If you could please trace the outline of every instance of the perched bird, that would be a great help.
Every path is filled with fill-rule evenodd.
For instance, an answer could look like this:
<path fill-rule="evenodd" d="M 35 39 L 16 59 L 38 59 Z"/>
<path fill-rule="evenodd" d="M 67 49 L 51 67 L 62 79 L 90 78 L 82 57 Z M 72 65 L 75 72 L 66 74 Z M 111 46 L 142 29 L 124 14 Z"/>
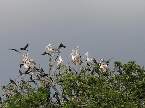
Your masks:
<path fill-rule="evenodd" d="M 2 86 L 2 89 L 6 89 L 6 86 Z"/>
<path fill-rule="evenodd" d="M 58 57 L 57 66 L 58 66 L 63 63 L 63 60 L 61 56 Z"/>
<path fill-rule="evenodd" d="M 46 52 L 44 52 L 40 55 L 46 55 L 53 56 L 51 54 L 45 51 Z"/>
<path fill-rule="evenodd" d="M 42 74 L 44 71 L 44 70 L 41 66 L 40 71 Z"/>
<path fill-rule="evenodd" d="M 16 85 L 17 86 L 16 82 L 14 80 L 10 79 L 10 83 Z"/>
<path fill-rule="evenodd" d="M 36 65 L 36 63 L 32 58 L 28 56 L 28 53 L 26 53 L 22 55 L 22 60 L 20 66 L 21 69 L 23 65 L 24 70 L 25 69 L 29 69 L 29 67 L 32 69 L 34 69 Z"/>
<path fill-rule="evenodd" d="M 91 69 L 90 68 L 86 68 L 87 71 L 91 71 Z"/>
<path fill-rule="evenodd" d="M 71 67 L 69 66 L 68 70 L 71 71 L 72 71 Z"/>
<path fill-rule="evenodd" d="M 44 73 L 41 73 L 40 76 L 42 77 L 46 77 L 47 76 L 48 78 L 48 74 Z"/>
<path fill-rule="evenodd" d="M 94 60 L 91 58 L 89 58 L 89 56 L 88 52 L 85 53 L 87 63 L 88 62 L 92 62 Z"/>
<path fill-rule="evenodd" d="M 58 52 L 60 51 L 56 48 L 53 48 L 51 44 L 48 44 L 45 48 L 45 52 L 48 53 L 53 53 Z"/>
<path fill-rule="evenodd" d="M 99 63 L 103 63 L 105 61 L 104 58 L 101 58 L 99 62 Z"/>
<path fill-rule="evenodd" d="M 22 48 L 20 48 L 20 50 L 24 50 L 29 51 L 27 49 L 29 45 L 28 43 Z"/>
<path fill-rule="evenodd" d="M 62 95 L 62 98 L 65 99 L 63 100 L 68 102 L 70 100 L 64 95 Z"/>
<path fill-rule="evenodd" d="M 29 67 L 25 72 L 25 74 L 29 74 L 31 71 L 30 72 L 31 68 Z"/>
<path fill-rule="evenodd" d="M 61 103 L 59 96 L 59 95 L 56 91 L 54 95 L 53 96 L 55 99 L 56 97 L 57 103 L 58 104 L 60 105 Z"/>
<path fill-rule="evenodd" d="M 108 68 L 108 65 L 105 63 L 101 63 L 100 68 L 101 71 L 103 72 L 107 72 Z"/>
<path fill-rule="evenodd" d="M 70 53 L 72 61 L 76 60 L 75 59 L 75 50 L 72 50 L 72 51 L 71 55 Z"/>
<path fill-rule="evenodd" d="M 97 60 L 94 58 L 93 57 L 93 61 L 92 59 L 93 63 L 98 64 Z"/>
<path fill-rule="evenodd" d="M 87 66 L 91 66 L 91 64 L 87 63 Z"/>
<path fill-rule="evenodd" d="M 30 77 L 30 80 L 34 80 L 32 74 Z"/>
<path fill-rule="evenodd" d="M 30 77 L 30 81 L 28 82 L 34 82 L 32 83 L 36 84 L 35 78 L 34 80 L 32 74 Z"/>
<path fill-rule="evenodd" d="M 21 63 L 20 66 L 21 69 L 24 64 L 22 63 Z"/>
<path fill-rule="evenodd" d="M 24 65 L 23 65 L 25 69 L 29 69 L 29 65 L 25 63 Z"/>
<path fill-rule="evenodd" d="M 80 52 L 79 51 L 79 47 L 75 48 L 73 51 L 72 49 L 72 53 L 69 55 L 71 55 L 72 61 L 75 65 L 80 65 L 82 63 L 81 58 Z"/>
<path fill-rule="evenodd" d="M 94 58 L 89 58 L 89 55 L 87 51 L 85 54 L 86 57 L 86 61 L 92 63 L 97 64 L 97 60 Z"/>
<path fill-rule="evenodd" d="M 62 48 L 66 48 L 66 46 L 62 43 L 61 42 L 58 48 L 58 49 Z"/>
<path fill-rule="evenodd" d="M 21 70 L 19 70 L 19 71 L 20 76 L 24 75 L 23 74 Z"/>
<path fill-rule="evenodd" d="M 28 83 L 27 82 L 21 79 L 21 82 L 24 84 Z"/>

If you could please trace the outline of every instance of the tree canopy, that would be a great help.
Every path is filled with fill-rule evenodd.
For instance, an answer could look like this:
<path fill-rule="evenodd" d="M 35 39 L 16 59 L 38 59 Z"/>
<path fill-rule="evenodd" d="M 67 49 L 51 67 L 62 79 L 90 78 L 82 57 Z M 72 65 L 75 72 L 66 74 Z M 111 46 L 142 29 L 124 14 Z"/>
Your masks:
<path fill-rule="evenodd" d="M 3 92 L 0 101 L 1 108 L 141 108 L 145 107 L 144 102 L 145 104 L 145 71 L 143 67 L 135 63 L 135 61 L 130 61 L 127 63 L 121 63 L 120 61 L 116 61 L 110 66 L 111 61 L 103 59 L 97 59 L 94 57 L 89 57 L 88 52 L 82 55 L 78 46 L 71 51 L 70 57 L 65 55 L 65 48 L 68 49 L 65 45 L 61 43 L 61 44 L 54 46 L 50 44 L 46 47 L 42 55 L 48 57 L 48 69 L 45 69 L 30 56 L 28 49 L 28 43 L 24 48 L 20 48 L 20 50 L 14 49 L 10 49 L 21 55 L 19 75 L 16 79 L 10 79 L 9 83 L 5 85 L 1 88 Z"/>

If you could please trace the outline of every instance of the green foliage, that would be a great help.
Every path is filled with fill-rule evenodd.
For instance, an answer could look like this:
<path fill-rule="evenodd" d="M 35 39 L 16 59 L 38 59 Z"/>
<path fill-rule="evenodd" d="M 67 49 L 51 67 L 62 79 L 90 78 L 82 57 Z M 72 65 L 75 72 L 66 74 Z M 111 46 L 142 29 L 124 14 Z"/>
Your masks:
<path fill-rule="evenodd" d="M 57 80 L 58 84 L 62 86 L 63 90 L 63 95 L 67 96 L 69 101 L 62 101 L 61 105 L 60 106 L 56 106 L 50 103 L 49 102 L 48 98 L 50 94 L 49 94 L 47 89 L 42 87 L 38 89 L 38 90 L 24 95 L 18 94 L 15 95 L 10 98 L 3 103 L 4 108 L 49 108 L 53 107 L 55 108 L 59 107 L 70 108 L 97 108 L 95 107 L 104 108 L 133 108 L 144 107 L 145 91 L 145 70 L 134 62 L 129 62 L 126 64 L 121 65 L 122 74 L 114 74 L 112 70 L 112 74 L 105 75 L 100 72 L 100 71 L 95 73 L 100 73 L 96 75 L 92 74 L 88 74 L 83 70 L 78 74 L 68 71 L 67 72 L 63 66 L 64 71 L 58 78 Z M 116 64 L 118 62 L 115 62 L 115 66 Z"/>
<path fill-rule="evenodd" d="M 91 74 L 86 75 L 85 73 L 81 73 L 78 75 L 73 74 L 68 72 L 69 73 L 64 73 L 62 77 L 61 76 L 60 84 L 63 86 L 64 90 L 64 94 L 68 96 L 70 100 L 68 104 L 68 102 L 64 104 L 64 108 L 65 107 L 69 108 L 75 106 L 75 108 L 79 107 L 88 108 L 94 108 L 98 107 L 105 108 L 121 108 L 119 107 L 131 108 L 144 107 L 145 91 L 145 81 L 144 83 L 145 76 L 144 78 L 145 72 L 143 68 L 142 68 L 134 62 L 128 62 L 127 64 L 123 64 L 121 67 L 123 71 L 121 72 L 124 73 L 119 75 L 113 74 L 114 75 L 104 76 L 103 74 L 98 76 L 95 76 Z M 116 61 L 115 64 L 117 63 Z"/>
<path fill-rule="evenodd" d="M 63 59 L 59 56 L 61 52 L 60 48 L 65 48 L 65 46 L 61 43 L 58 48 L 58 49 L 50 47 L 50 43 L 47 47 L 47 51 L 44 52 L 43 55 L 48 55 L 49 59 L 49 69 L 47 74 L 40 66 L 35 63 L 33 59 L 29 57 L 27 52 L 25 51 L 22 59 L 24 68 L 20 67 L 20 80 L 10 80 L 10 83 L 2 87 L 3 95 L 2 99 L 0 99 L 0 108 L 60 108 L 145 108 L 145 72 L 144 68 L 137 64 L 133 61 L 127 62 L 129 63 L 124 64 L 118 61 L 114 62 L 114 66 L 109 68 L 109 61 L 102 60 L 99 63 L 97 60 L 89 58 L 86 52 L 87 59 L 83 61 L 80 55 L 78 47 L 74 51 L 73 49 L 71 64 L 67 64 L 63 63 Z"/>
<path fill-rule="evenodd" d="M 48 102 L 48 98 L 47 98 L 49 95 L 48 91 L 44 88 L 39 88 L 37 91 L 33 92 L 23 95 L 17 94 L 13 96 L 9 99 L 4 102 L 5 106 L 3 107 L 10 108 L 41 108 L 39 107 L 44 108 L 46 108 Z"/>

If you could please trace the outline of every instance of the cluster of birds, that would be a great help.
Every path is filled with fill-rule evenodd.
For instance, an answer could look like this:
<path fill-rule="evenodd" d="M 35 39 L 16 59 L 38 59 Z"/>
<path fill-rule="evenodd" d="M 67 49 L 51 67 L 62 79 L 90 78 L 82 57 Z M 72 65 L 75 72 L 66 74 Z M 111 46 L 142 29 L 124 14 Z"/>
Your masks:
<path fill-rule="evenodd" d="M 55 87 L 54 79 L 50 76 L 48 72 L 45 72 L 45 71 L 40 65 L 35 62 L 29 54 L 28 52 L 29 44 L 26 44 L 23 48 L 15 49 L 16 48 L 8 49 L 15 52 L 21 55 L 21 57 L 19 73 L 18 77 L 14 80 L 10 79 L 9 84 L 5 85 L 7 86 L 2 86 L 3 94 L 3 99 L 7 99 L 12 96 L 18 93 L 23 94 L 24 94 L 30 91 L 32 87 L 33 91 L 35 87 L 35 89 L 37 89 L 42 86 L 47 87 L 45 88 L 49 88 L 51 87 L 55 91 L 53 96 L 56 98 L 57 98 L 57 102 L 58 100 L 58 96 L 55 95 L 58 94 L 60 95 L 60 93 L 58 93 L 58 91 Z M 63 62 L 63 60 L 60 54 L 62 48 L 66 48 L 66 46 L 62 44 L 61 42 L 57 48 L 55 48 L 51 45 L 53 44 L 49 44 L 45 47 L 45 51 L 40 55 L 48 55 L 48 56 L 50 59 L 49 64 L 51 64 L 53 60 L 52 59 L 54 58 L 56 66 L 59 67 Z M 66 101 L 66 97 L 62 95 L 62 96 Z M 2 103 L 2 98 L 0 97 L 1 100 L 0 100 Z M 50 68 L 52 68 L 51 66 Z M 51 69 L 50 70 L 51 72 Z"/>
<path fill-rule="evenodd" d="M 56 98 L 58 104 L 60 104 L 60 95 L 59 90 L 56 89 L 55 84 L 56 84 L 54 78 L 50 73 L 54 73 L 57 69 L 58 71 L 62 65 L 64 65 L 66 66 L 68 71 L 73 72 L 79 73 L 72 67 L 72 65 L 79 66 L 83 66 L 80 68 L 83 68 L 87 70 L 88 71 L 95 72 L 94 67 L 91 71 L 91 67 L 97 65 L 99 66 L 99 71 L 103 72 L 101 73 L 105 73 L 108 71 L 109 67 L 109 60 L 105 61 L 104 59 L 97 60 L 94 58 L 89 57 L 89 53 L 87 51 L 85 54 L 81 55 L 79 47 L 74 48 L 71 53 L 70 55 L 71 57 L 71 63 L 70 65 L 66 65 L 64 64 L 64 60 L 61 55 L 61 50 L 67 47 L 62 43 L 61 43 L 56 47 L 55 48 L 52 44 L 48 44 L 45 48 L 45 51 L 40 55 L 45 55 L 49 57 L 49 69 L 47 73 L 39 64 L 38 64 L 31 58 L 28 52 L 29 43 L 28 45 L 27 43 L 24 47 L 17 49 L 10 49 L 8 50 L 14 51 L 18 53 L 22 56 L 20 63 L 19 76 L 14 80 L 10 79 L 10 81 L 8 85 L 7 86 L 3 86 L 2 89 L 4 93 L 4 98 L 6 99 L 18 93 L 25 93 L 29 92 L 30 88 L 38 88 L 42 85 L 46 87 L 50 86 L 54 89 L 55 93 L 54 93 L 53 97 Z M 67 97 L 62 95 L 62 98 L 66 100 L 69 100 L 66 98 Z M 2 102 L 2 98 L 0 96 L 0 102 Z M 57 67 L 55 70 L 53 68 L 54 66 Z"/>
<path fill-rule="evenodd" d="M 84 63 L 88 65 L 86 66 L 92 66 L 92 64 L 97 64 L 99 66 L 99 70 L 104 73 L 106 73 L 107 72 L 109 68 L 109 64 L 111 59 L 107 60 L 105 60 L 102 58 L 99 60 L 98 60 L 95 58 L 93 58 L 89 57 L 89 53 L 87 52 L 83 55 L 86 57 L 82 57 L 81 53 L 80 55 L 80 51 L 79 47 L 75 47 L 77 48 L 73 49 L 71 55 L 70 53 L 71 57 L 72 63 L 76 65 L 82 65 Z"/>

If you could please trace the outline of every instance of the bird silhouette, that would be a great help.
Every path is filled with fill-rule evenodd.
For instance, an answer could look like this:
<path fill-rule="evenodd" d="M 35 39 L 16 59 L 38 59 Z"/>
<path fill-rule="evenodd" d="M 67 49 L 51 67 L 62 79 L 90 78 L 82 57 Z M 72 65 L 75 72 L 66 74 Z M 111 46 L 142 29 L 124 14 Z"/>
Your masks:
<path fill-rule="evenodd" d="M 10 83 L 16 85 L 17 86 L 16 82 L 14 80 L 10 79 Z"/>
<path fill-rule="evenodd" d="M 19 70 L 19 71 L 20 76 L 24 75 L 23 74 L 21 70 Z"/>
<path fill-rule="evenodd" d="M 93 63 L 97 64 L 98 63 L 96 59 L 94 57 L 92 61 L 93 61 Z"/>
<path fill-rule="evenodd" d="M 32 74 L 30 77 L 30 80 L 34 80 Z"/>
<path fill-rule="evenodd" d="M 60 105 L 61 104 L 60 100 L 59 95 L 56 91 L 53 96 L 55 99 L 56 97 L 57 103 L 58 104 Z"/>
<path fill-rule="evenodd" d="M 20 53 L 20 51 L 16 49 L 8 49 L 19 53 Z"/>
<path fill-rule="evenodd" d="M 2 89 L 5 89 L 6 87 L 7 86 L 2 86 Z"/>
<path fill-rule="evenodd" d="M 30 68 L 31 70 L 30 66 L 25 72 L 25 74 L 29 74 L 30 72 Z"/>
<path fill-rule="evenodd" d="M 20 48 L 20 50 L 24 50 L 29 51 L 27 49 L 29 45 L 28 43 L 22 48 Z"/>
<path fill-rule="evenodd" d="M 20 68 L 23 68 L 21 67 L 25 64 L 20 64 Z"/>
<path fill-rule="evenodd" d="M 62 43 L 61 42 L 58 48 L 58 49 L 62 48 L 66 48 L 66 46 Z"/>
<path fill-rule="evenodd" d="M 40 68 L 40 72 L 44 72 L 44 69 L 42 68 Z"/>
<path fill-rule="evenodd" d="M 62 95 L 62 98 L 65 99 L 63 100 L 68 102 L 69 100 L 66 96 Z"/>
<path fill-rule="evenodd" d="M 52 56 L 50 53 L 44 52 L 40 55 L 47 55 Z"/>
<path fill-rule="evenodd" d="M 40 76 L 43 77 L 47 76 L 48 78 L 48 74 L 44 73 L 41 73 Z"/>
<path fill-rule="evenodd" d="M 71 71 L 72 71 L 71 67 L 69 66 L 68 70 Z"/>
<path fill-rule="evenodd" d="M 32 74 L 30 77 L 30 81 L 28 82 L 32 82 L 36 85 L 37 85 L 36 80 L 35 82 L 35 78 L 34 80 Z"/>

